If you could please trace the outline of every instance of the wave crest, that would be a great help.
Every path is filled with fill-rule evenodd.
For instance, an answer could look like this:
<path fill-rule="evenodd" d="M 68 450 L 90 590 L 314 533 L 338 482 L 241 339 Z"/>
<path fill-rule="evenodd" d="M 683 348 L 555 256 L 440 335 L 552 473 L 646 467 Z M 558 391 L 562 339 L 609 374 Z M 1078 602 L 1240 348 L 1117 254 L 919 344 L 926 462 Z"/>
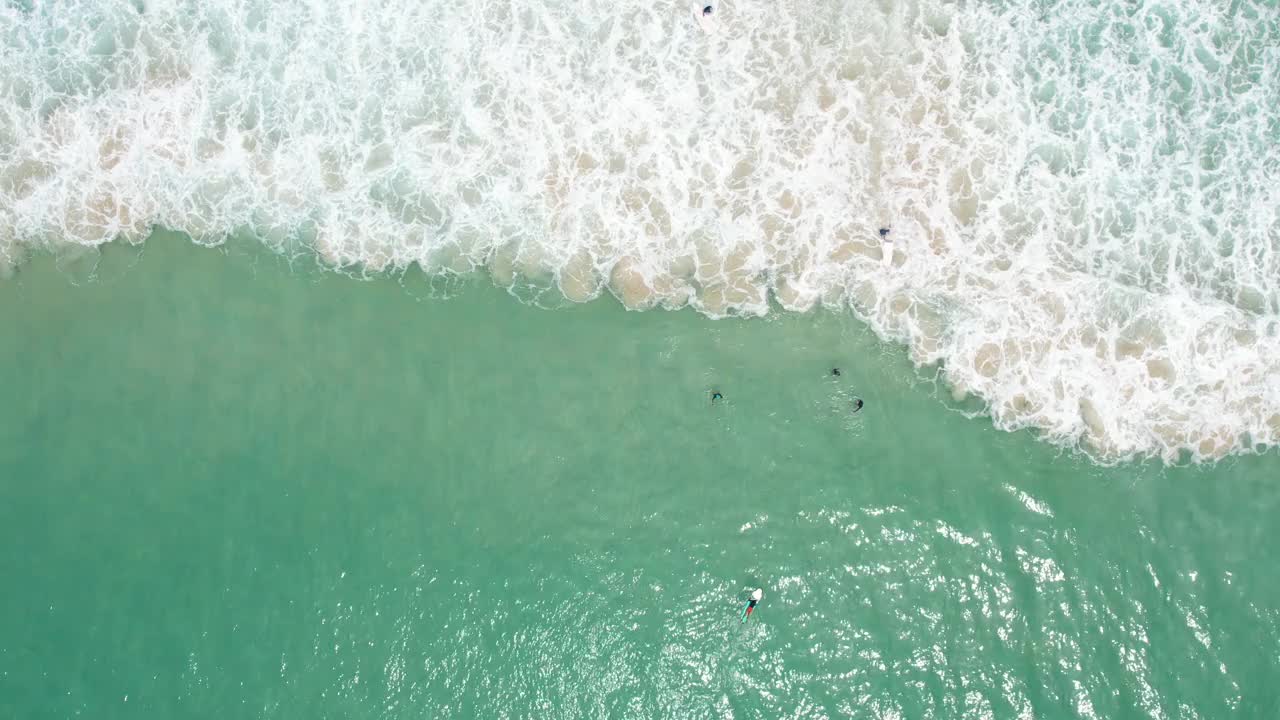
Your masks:
<path fill-rule="evenodd" d="M 312 251 L 336 267 L 449 274 L 487 271 L 501 286 L 554 286 L 574 302 L 610 293 L 631 308 L 692 306 L 711 316 L 767 313 L 771 299 L 786 310 L 849 306 L 884 337 L 904 342 L 918 365 L 937 365 L 957 396 L 975 395 L 1002 429 L 1035 428 L 1055 444 L 1084 447 L 1105 462 L 1141 456 L 1211 458 L 1276 444 L 1280 429 L 1280 228 L 1279 12 L 1242 4 L 1227 12 L 1210 0 L 1100 8 L 1087 1 L 994 4 L 787 2 L 720 6 L 721 33 L 705 36 L 683 4 L 435 1 L 409 9 L 364 2 L 327 9 L 307 2 L 85 2 L 0 11 L 0 99 L 0 272 L 11 272 L 28 248 L 143 241 L 155 224 L 183 230 L 205 244 L 248 231 L 282 252 Z"/>

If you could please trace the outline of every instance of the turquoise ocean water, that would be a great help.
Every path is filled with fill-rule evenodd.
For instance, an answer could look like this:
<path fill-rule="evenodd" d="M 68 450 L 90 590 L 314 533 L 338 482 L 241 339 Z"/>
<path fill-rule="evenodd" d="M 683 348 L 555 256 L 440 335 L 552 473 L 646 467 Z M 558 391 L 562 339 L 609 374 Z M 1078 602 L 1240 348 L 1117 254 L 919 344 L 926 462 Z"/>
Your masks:
<path fill-rule="evenodd" d="M 1280 407 L 1280 18 L 1277 0 L 713 0 L 713 22 L 699 21 L 700 2 L 200 0 L 24 0 L 0 5 L 0 718 L 1268 718 L 1280 716 L 1280 604 L 1274 571 Z M 736 614 L 753 585 L 766 597 L 748 624 Z"/>
<path fill-rule="evenodd" d="M 633 0 L 588 4 L 559 0 L 361 0 L 332 7 L 308 0 L 77 0 L 0 6 L 0 275 L 36 251 L 83 251 L 113 241 L 141 244 L 156 225 L 185 232 L 205 246 L 248 235 L 285 256 L 315 257 L 353 272 L 418 271 L 437 278 L 480 274 L 524 297 L 588 299 L 609 293 L 631 308 L 692 307 L 712 317 L 825 307 L 856 316 L 881 338 L 905 345 L 914 365 L 939 367 L 944 384 L 1003 430 L 1036 429 L 1045 441 L 1110 462 L 1143 458 L 1212 460 L 1280 444 L 1280 213 L 1280 9 L 1275 0 L 803 0 L 725 0 L 709 33 L 694 19 L 701 2 Z"/>
<path fill-rule="evenodd" d="M 0 367 L 8 379 L 0 425 L 0 575 L 0 716 L 19 718 L 365 718 L 1272 717 L 1279 704 L 1280 587 L 1271 557 L 1278 538 L 1275 456 L 1251 456 L 1196 469 L 1130 465 L 1109 469 L 948 410 L 931 384 L 922 384 L 899 348 L 882 345 L 857 322 L 829 312 L 710 322 L 689 311 L 632 313 L 607 300 L 550 312 L 521 305 L 487 283 L 465 283 L 451 300 L 423 299 L 425 286 L 288 268 L 275 257 L 237 247 L 215 252 L 162 236 L 138 251 L 108 247 L 94 271 L 38 258 L 0 289 Z M 757 584 L 767 595 L 749 624 L 738 623 L 740 601 Z"/>

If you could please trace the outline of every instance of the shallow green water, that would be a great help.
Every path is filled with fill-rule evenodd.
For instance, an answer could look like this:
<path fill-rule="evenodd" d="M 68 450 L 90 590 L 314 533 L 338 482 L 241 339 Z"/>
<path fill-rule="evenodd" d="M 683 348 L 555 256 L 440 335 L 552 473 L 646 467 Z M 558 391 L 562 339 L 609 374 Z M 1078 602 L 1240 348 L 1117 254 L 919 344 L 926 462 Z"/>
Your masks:
<path fill-rule="evenodd" d="M 110 247 L 94 281 L 74 286 L 46 259 L 0 285 L 0 524 L 1 528 L 0 718 L 285 718 L 1274 717 L 1280 710 L 1280 603 L 1271 552 L 1280 540 L 1277 457 L 1248 458 L 1205 469 L 1099 468 L 947 410 L 896 349 L 882 347 L 852 320 L 824 314 L 713 323 L 688 312 L 627 313 L 609 301 L 551 311 L 529 308 L 486 286 L 467 287 L 453 300 L 418 300 L 425 287 L 290 270 L 273 259 L 153 239 L 140 258 Z M 767 597 L 748 625 L 736 620 L 745 589 L 763 584 Z M 854 395 L 867 399 L 863 413 L 848 413 Z M 713 386 L 727 401 L 709 404 Z"/>

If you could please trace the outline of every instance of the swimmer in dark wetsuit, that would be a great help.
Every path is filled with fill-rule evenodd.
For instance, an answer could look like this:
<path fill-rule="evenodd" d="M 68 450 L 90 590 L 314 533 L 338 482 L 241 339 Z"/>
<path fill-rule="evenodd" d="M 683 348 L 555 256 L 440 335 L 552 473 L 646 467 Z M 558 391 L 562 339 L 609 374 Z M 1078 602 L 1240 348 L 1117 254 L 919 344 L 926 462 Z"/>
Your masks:
<path fill-rule="evenodd" d="M 763 590 L 757 587 L 750 595 L 747 603 L 742 610 L 741 622 L 745 623 L 747 619 L 751 614 L 763 596 Z"/>
<path fill-rule="evenodd" d="M 836 376 L 837 377 L 841 376 L 841 371 L 837 368 L 832 368 L 831 373 L 832 376 Z"/>
<path fill-rule="evenodd" d="M 723 399 L 723 395 L 718 391 L 713 390 L 711 394 L 711 402 L 715 403 L 716 402 Z"/>
<path fill-rule="evenodd" d="M 712 15 L 714 10 L 713 6 L 707 4 L 702 10 L 702 14 L 704 17 Z"/>
<path fill-rule="evenodd" d="M 853 410 L 852 412 L 856 413 L 860 411 L 863 407 L 864 403 L 861 398 L 855 398 L 853 404 Z"/>

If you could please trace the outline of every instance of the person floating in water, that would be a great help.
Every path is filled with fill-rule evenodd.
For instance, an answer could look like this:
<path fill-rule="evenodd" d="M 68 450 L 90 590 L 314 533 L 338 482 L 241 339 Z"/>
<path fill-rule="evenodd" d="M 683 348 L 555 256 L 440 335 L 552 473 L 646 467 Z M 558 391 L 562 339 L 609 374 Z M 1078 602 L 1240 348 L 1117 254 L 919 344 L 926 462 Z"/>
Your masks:
<path fill-rule="evenodd" d="M 853 413 L 857 413 L 863 408 L 864 404 L 863 400 L 860 398 L 853 398 Z M 841 377 L 841 372 L 839 368 L 831 368 L 831 375 L 834 377 Z M 882 229 L 882 233 L 888 231 Z"/>
<path fill-rule="evenodd" d="M 719 391 L 713 390 L 711 393 L 711 402 L 714 403 L 718 401 L 723 399 L 723 395 Z"/>
<path fill-rule="evenodd" d="M 714 9 L 712 5 L 705 5 L 702 10 L 702 16 L 707 17 L 712 16 Z"/>
<path fill-rule="evenodd" d="M 890 228 L 879 228 L 879 234 L 882 238 L 886 237 L 890 232 Z"/>
<path fill-rule="evenodd" d="M 746 604 L 744 605 L 741 616 L 741 622 L 745 623 L 758 603 L 763 598 L 763 589 L 757 588 L 752 591 Z"/>

